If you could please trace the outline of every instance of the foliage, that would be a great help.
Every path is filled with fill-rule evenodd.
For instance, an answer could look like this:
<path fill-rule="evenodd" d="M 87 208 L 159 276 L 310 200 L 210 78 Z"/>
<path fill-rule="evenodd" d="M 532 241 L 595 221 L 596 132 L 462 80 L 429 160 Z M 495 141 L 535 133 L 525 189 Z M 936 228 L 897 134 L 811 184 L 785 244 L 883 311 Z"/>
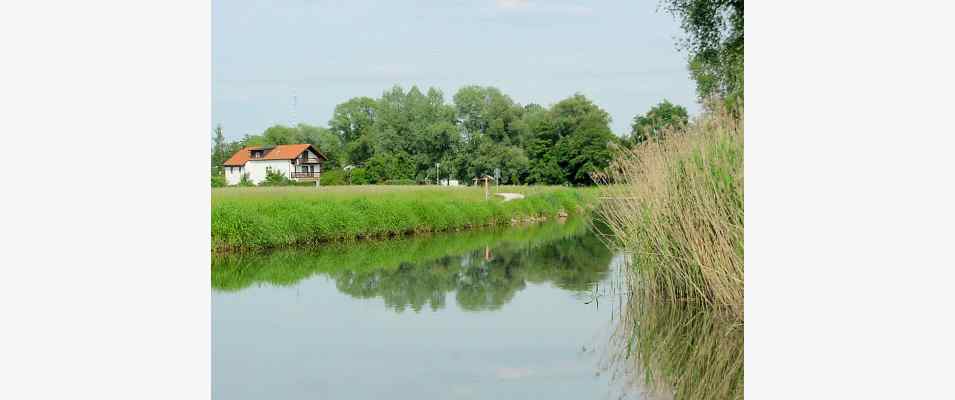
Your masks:
<path fill-rule="evenodd" d="M 536 122 L 542 127 L 530 137 L 529 153 L 536 162 L 531 165 L 528 182 L 552 184 L 568 183 L 577 184 L 592 184 L 591 174 L 606 168 L 611 158 L 609 143 L 614 139 L 609 127 L 610 117 L 607 113 L 581 94 L 575 95 L 556 104 L 547 112 L 546 120 Z"/>
<path fill-rule="evenodd" d="M 401 152 L 393 153 L 383 152 L 377 154 L 368 160 L 366 169 L 368 177 L 369 183 L 376 183 L 388 180 L 401 179 L 413 180 L 415 172 L 415 167 L 413 159 L 407 153 Z"/>
<path fill-rule="evenodd" d="M 280 171 L 274 170 L 267 167 L 266 170 L 266 179 L 259 183 L 259 186 L 292 186 L 296 183 Z"/>
<path fill-rule="evenodd" d="M 344 185 L 347 183 L 345 173 L 343 170 L 332 170 L 328 171 L 323 171 L 320 176 L 320 181 L 322 186 L 331 186 Z"/>
<path fill-rule="evenodd" d="M 225 188 L 213 190 L 212 213 L 212 237 L 214 249 L 260 248 L 370 237 L 382 237 L 417 232 L 447 231 L 467 227 L 510 224 L 513 219 L 535 218 L 543 216 L 553 216 L 562 211 L 572 214 L 592 203 L 594 199 L 590 192 L 565 188 L 536 188 L 507 187 L 505 191 L 525 193 L 524 199 L 505 202 L 496 197 L 489 201 L 484 200 L 483 191 L 474 189 L 425 186 L 331 186 L 318 190 L 302 188 Z"/>
<path fill-rule="evenodd" d="M 369 177 L 368 171 L 364 168 L 354 168 L 348 172 L 347 176 L 347 180 L 349 184 L 354 185 L 364 185 L 368 184 L 373 183 Z"/>
<path fill-rule="evenodd" d="M 240 183 L 239 181 L 238 186 L 249 187 L 254 186 L 254 184 L 251 180 L 248 172 L 241 174 Z"/>
<path fill-rule="evenodd" d="M 237 142 L 235 143 L 230 143 L 226 141 L 221 124 L 216 126 L 213 136 L 213 144 L 211 158 L 211 172 L 213 176 L 223 174 L 224 172 L 222 165 L 229 157 L 241 148 L 241 144 Z"/>
<path fill-rule="evenodd" d="M 211 178 L 211 187 L 222 187 L 226 186 L 226 180 L 224 175 L 212 175 Z"/>
<path fill-rule="evenodd" d="M 668 131 L 680 130 L 684 128 L 689 120 L 687 111 L 684 107 L 673 104 L 665 100 L 652 108 L 645 114 L 634 117 L 630 136 L 626 142 L 630 146 L 642 143 L 650 139 L 655 140 L 659 140 L 663 138 Z"/>
<path fill-rule="evenodd" d="M 332 117 L 328 124 L 331 132 L 339 138 L 339 142 L 344 146 L 344 155 L 341 161 L 354 164 L 363 162 L 371 157 L 372 129 L 375 123 L 377 112 L 377 104 L 375 100 L 368 97 L 357 97 L 336 106 Z"/>
<path fill-rule="evenodd" d="M 350 165 L 365 167 L 365 172 L 346 174 L 345 181 L 354 184 L 376 183 L 392 180 L 434 181 L 438 171 L 442 177 L 468 182 L 474 177 L 500 170 L 502 184 L 592 184 L 590 174 L 605 167 L 609 160 L 608 143 L 618 140 L 610 131 L 608 114 L 579 93 L 548 108 L 536 104 L 520 105 L 495 87 L 467 86 L 460 88 L 448 104 L 440 90 L 430 87 L 425 93 L 414 85 L 408 90 L 396 85 L 378 98 L 356 97 L 338 105 L 326 128 L 300 124 L 294 127 L 275 125 L 258 135 L 248 135 L 232 145 L 226 157 L 243 146 L 275 145 L 297 143 L 311 143 L 329 158 L 324 167 L 329 170 Z M 221 166 L 221 157 L 212 161 Z"/>
<path fill-rule="evenodd" d="M 322 127 L 317 127 L 305 124 L 298 124 L 296 128 L 300 135 L 295 143 L 307 143 L 312 145 L 320 151 L 327 158 L 322 167 L 328 169 L 338 168 L 344 166 L 347 161 L 345 150 L 339 137 L 333 133 L 330 129 Z M 282 143 L 286 145 L 291 143 Z"/>
<path fill-rule="evenodd" d="M 730 111 L 735 112 L 743 93 L 744 23 L 744 0 L 663 0 L 665 9 L 679 19 L 686 35 L 680 44 L 689 54 L 689 69 L 692 77 L 697 83 L 697 91 L 699 98 L 703 100 L 715 97 L 726 99 L 731 106 Z"/>

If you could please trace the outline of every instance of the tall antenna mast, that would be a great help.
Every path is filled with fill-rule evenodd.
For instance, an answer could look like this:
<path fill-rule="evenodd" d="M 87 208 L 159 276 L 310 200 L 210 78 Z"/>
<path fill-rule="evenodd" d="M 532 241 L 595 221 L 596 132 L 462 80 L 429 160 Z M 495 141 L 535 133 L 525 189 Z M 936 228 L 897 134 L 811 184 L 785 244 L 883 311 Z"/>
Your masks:
<path fill-rule="evenodd" d="M 291 117 L 292 118 L 291 125 L 292 127 L 296 126 L 297 122 L 296 107 L 297 109 L 297 96 L 293 88 L 292 94 L 292 98 Z"/>

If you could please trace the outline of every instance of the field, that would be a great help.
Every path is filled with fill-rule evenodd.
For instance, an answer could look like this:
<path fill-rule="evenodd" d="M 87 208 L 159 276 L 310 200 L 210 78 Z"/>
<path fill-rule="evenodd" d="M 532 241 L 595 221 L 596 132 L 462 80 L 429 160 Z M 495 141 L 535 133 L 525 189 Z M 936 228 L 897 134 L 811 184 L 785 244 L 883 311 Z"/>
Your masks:
<path fill-rule="evenodd" d="M 479 226 L 501 225 L 555 216 L 562 211 L 573 215 L 591 206 L 596 196 L 594 190 L 540 186 L 494 186 L 492 192 L 524 193 L 525 199 L 504 202 L 498 195 L 485 202 L 483 189 L 475 187 L 387 186 L 370 185 L 366 186 L 303 187 L 245 187 L 215 188 L 212 192 L 212 241 L 214 250 L 255 249 L 373 237 L 388 237 L 414 233 L 458 230 Z"/>

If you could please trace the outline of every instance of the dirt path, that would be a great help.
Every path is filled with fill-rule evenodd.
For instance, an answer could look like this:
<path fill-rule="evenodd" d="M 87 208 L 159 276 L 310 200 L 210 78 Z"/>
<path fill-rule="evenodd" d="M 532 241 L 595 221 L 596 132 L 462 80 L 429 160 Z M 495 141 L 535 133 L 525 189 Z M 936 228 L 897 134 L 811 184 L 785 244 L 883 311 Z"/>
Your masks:
<path fill-rule="evenodd" d="M 525 197 L 523 194 L 515 193 L 495 193 L 495 195 L 501 196 L 503 197 L 505 202 L 512 200 L 522 199 Z"/>

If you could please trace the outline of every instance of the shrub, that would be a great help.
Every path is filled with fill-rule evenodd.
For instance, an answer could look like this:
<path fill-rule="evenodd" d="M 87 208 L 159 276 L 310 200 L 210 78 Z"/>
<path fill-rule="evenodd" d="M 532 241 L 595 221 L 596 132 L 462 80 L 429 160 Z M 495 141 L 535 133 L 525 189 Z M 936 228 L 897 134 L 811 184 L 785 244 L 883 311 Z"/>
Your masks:
<path fill-rule="evenodd" d="M 296 182 L 287 177 L 284 173 L 267 168 L 266 173 L 266 177 L 264 181 L 260 182 L 259 186 L 292 186 L 296 184 Z"/>
<path fill-rule="evenodd" d="M 346 185 L 345 172 L 341 170 L 333 170 L 329 171 L 322 172 L 320 180 L 322 186 L 331 186 Z"/>
<path fill-rule="evenodd" d="M 241 176 L 240 181 L 237 186 L 249 186 L 247 187 L 255 186 L 251 180 L 250 181 L 249 173 L 243 173 Z"/>
<path fill-rule="evenodd" d="M 372 182 L 365 168 L 355 168 L 350 171 L 349 178 L 349 183 L 352 185 L 363 185 L 372 183 Z"/>
<path fill-rule="evenodd" d="M 226 180 L 224 176 L 225 175 L 212 175 L 211 180 L 211 187 L 222 187 L 226 186 Z"/>

